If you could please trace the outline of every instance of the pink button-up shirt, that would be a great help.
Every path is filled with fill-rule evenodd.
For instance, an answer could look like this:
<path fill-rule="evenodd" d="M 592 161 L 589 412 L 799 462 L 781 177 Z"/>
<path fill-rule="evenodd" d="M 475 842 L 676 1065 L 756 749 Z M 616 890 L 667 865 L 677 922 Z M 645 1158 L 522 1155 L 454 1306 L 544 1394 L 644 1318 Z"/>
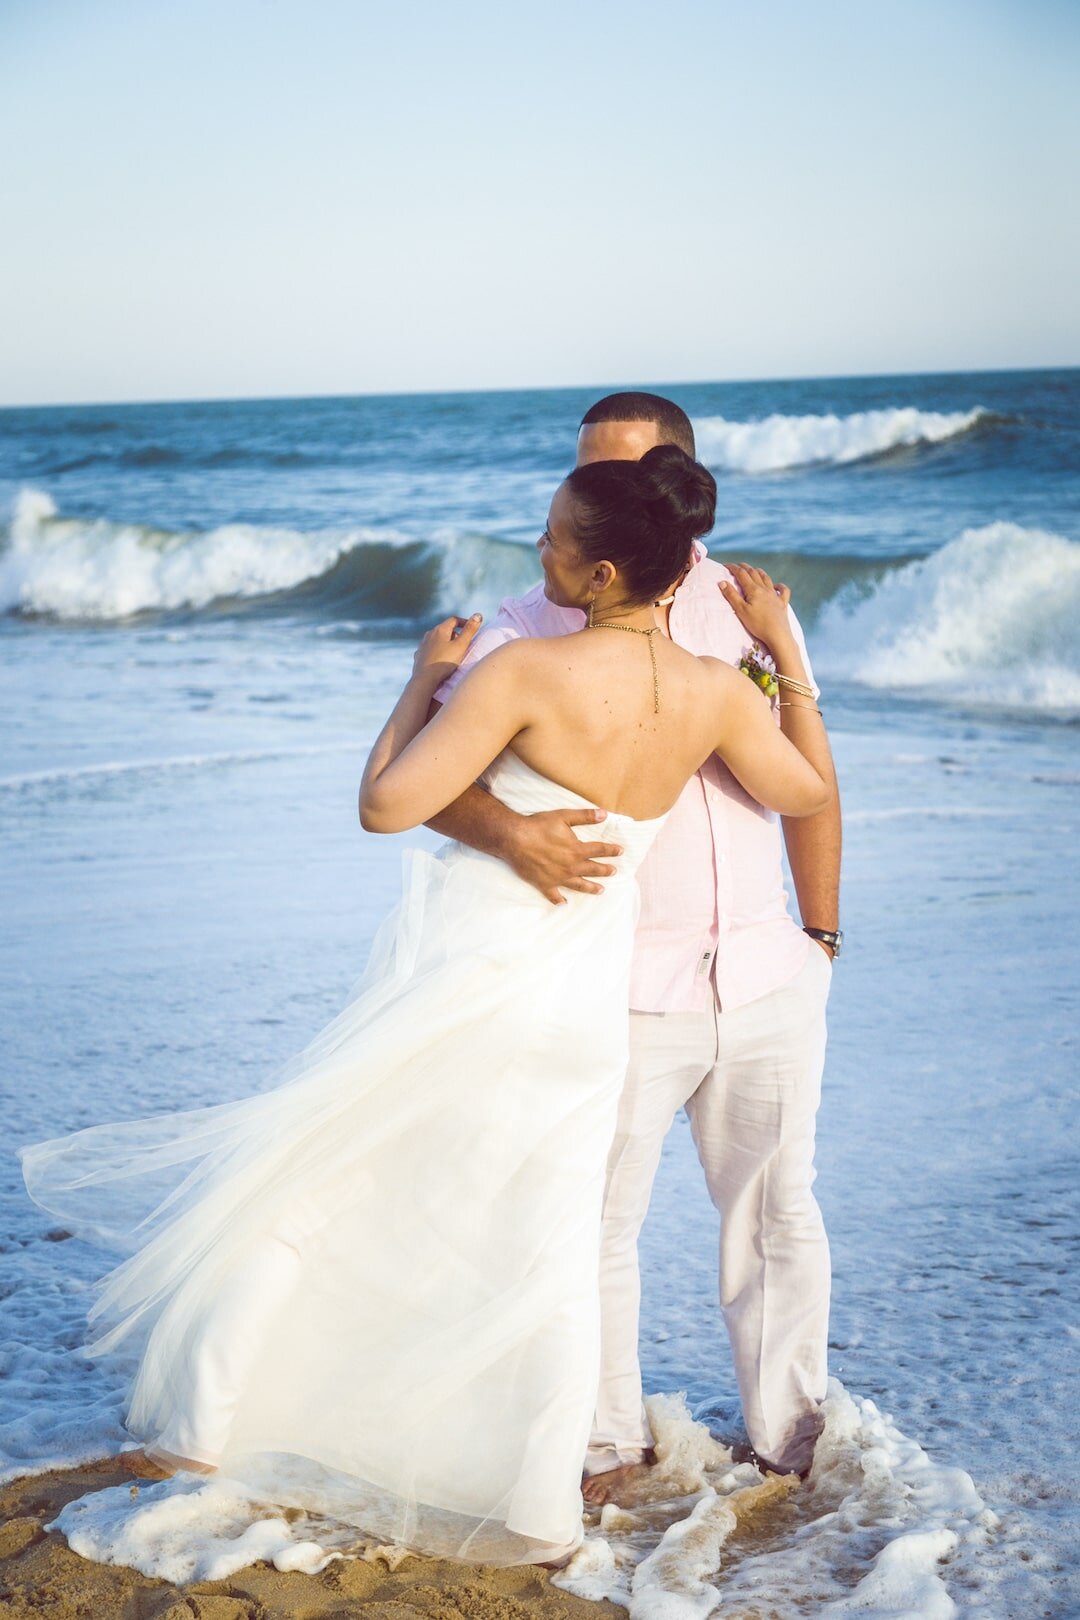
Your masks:
<path fill-rule="evenodd" d="M 769 993 L 798 975 L 813 946 L 788 913 L 783 878 L 779 818 L 752 799 L 715 755 L 689 781 L 638 873 L 641 903 L 631 983 L 631 1008 L 645 1012 L 702 1011 L 715 993 L 722 1008 L 730 1010 Z M 733 577 L 698 545 L 691 568 L 670 606 L 669 630 L 673 641 L 696 655 L 711 655 L 737 665 L 751 640 L 717 587 Z M 474 663 L 497 647 L 522 636 L 555 636 L 582 629 L 585 617 L 580 610 L 558 607 L 545 597 L 542 582 L 521 598 L 504 600 L 495 619 L 478 633 L 461 667 L 436 693 L 441 702 Z M 802 630 L 792 613 L 792 627 L 810 671 Z"/>

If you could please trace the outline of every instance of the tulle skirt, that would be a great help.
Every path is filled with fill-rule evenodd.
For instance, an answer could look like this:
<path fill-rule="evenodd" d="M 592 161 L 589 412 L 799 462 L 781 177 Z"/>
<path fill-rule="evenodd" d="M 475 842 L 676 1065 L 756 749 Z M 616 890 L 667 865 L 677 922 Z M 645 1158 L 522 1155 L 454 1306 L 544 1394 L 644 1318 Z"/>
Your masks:
<path fill-rule="evenodd" d="M 495 1563 L 527 1562 L 576 1545 L 581 1535 L 580 1475 L 592 1418 L 599 1366 L 598 1252 L 604 1169 L 627 1058 L 627 986 L 638 891 L 631 877 L 612 878 L 602 899 L 579 895 L 554 908 L 496 861 L 452 845 L 439 855 L 409 854 L 402 901 L 380 931 L 367 973 L 342 1012 L 289 1067 L 275 1088 L 233 1103 L 99 1126 L 21 1150 L 29 1193 L 80 1235 L 123 1250 L 125 1258 L 100 1281 L 90 1315 L 90 1354 L 135 1354 L 126 1425 L 148 1445 L 215 1466 L 268 1501 L 323 1513 L 380 1539 L 425 1552 Z"/>

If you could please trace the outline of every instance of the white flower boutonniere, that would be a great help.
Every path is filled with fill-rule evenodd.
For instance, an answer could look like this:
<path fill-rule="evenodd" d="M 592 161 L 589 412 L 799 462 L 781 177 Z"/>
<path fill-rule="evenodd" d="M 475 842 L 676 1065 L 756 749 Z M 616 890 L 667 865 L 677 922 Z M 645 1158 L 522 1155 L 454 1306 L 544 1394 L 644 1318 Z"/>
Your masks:
<path fill-rule="evenodd" d="M 779 688 L 774 663 L 770 655 L 756 640 L 750 648 L 744 650 L 739 666 L 739 670 L 755 682 L 768 698 L 773 699 L 779 694 Z"/>

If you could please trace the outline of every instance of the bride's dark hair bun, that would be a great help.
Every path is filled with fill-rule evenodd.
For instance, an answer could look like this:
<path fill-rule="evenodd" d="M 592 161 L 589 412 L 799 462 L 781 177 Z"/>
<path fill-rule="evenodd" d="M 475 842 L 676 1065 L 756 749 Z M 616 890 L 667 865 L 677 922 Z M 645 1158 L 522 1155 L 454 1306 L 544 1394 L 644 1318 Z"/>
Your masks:
<path fill-rule="evenodd" d="M 666 444 L 650 449 L 637 463 L 641 481 L 642 497 L 657 524 L 663 526 L 683 526 L 693 538 L 710 532 L 715 519 L 717 485 L 711 473 L 677 446 Z"/>
<path fill-rule="evenodd" d="M 591 463 L 576 469 L 567 480 L 573 503 L 575 536 L 583 556 L 590 561 L 610 561 L 624 578 L 629 593 L 637 603 L 652 600 L 679 576 L 689 561 L 693 541 L 711 531 L 715 519 L 716 483 L 710 472 L 675 445 L 665 444 L 650 449 L 639 461 L 607 461 Z"/>

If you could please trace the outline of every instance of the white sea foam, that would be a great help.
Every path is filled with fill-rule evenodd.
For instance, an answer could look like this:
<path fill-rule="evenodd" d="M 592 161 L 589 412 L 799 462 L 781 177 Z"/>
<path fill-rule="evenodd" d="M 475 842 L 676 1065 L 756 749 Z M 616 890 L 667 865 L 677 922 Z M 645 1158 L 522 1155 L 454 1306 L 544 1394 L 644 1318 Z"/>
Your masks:
<path fill-rule="evenodd" d="M 584 1598 L 606 1597 L 629 1609 L 630 1620 L 702 1620 L 713 1614 L 795 1616 L 806 1613 L 866 1615 L 881 1620 L 946 1620 L 957 1612 L 940 1573 L 944 1559 L 976 1559 L 997 1530 L 997 1517 L 986 1509 L 966 1472 L 935 1463 L 868 1400 L 856 1400 L 833 1378 L 824 1408 L 825 1424 L 810 1480 L 784 1501 L 767 1506 L 749 1543 L 736 1534 L 736 1495 L 759 1478 L 747 1465 L 732 1469 L 729 1454 L 692 1421 L 679 1397 L 652 1397 L 648 1404 L 668 1498 L 605 1516 L 556 1583 Z"/>
<path fill-rule="evenodd" d="M 151 775 L 168 771 L 197 771 L 237 765 L 257 764 L 284 758 L 317 756 L 329 753 L 345 752 L 356 748 L 355 740 L 335 743 L 253 750 L 231 750 L 212 753 L 174 755 L 145 760 L 121 760 L 19 773 L 0 777 L 0 792 L 58 785 L 74 785 L 114 777 Z"/>
<path fill-rule="evenodd" d="M 631 1620 L 707 1620 L 719 1603 L 721 1594 L 709 1578 L 720 1568 L 724 1544 L 736 1526 L 736 1515 L 720 1494 L 711 1491 L 702 1496 L 688 1516 L 669 1526 L 656 1549 L 637 1566 L 632 1577 L 630 1609 Z"/>
<path fill-rule="evenodd" d="M 760 474 L 816 464 L 842 465 L 886 454 L 899 448 L 938 443 L 965 433 L 992 414 L 980 406 L 964 412 L 923 411 L 911 406 L 858 412 L 846 416 L 774 414 L 760 421 L 742 422 L 716 416 L 697 419 L 694 424 L 699 456 L 711 468 Z"/>
<path fill-rule="evenodd" d="M 235 523 L 202 533 L 187 534 L 156 530 L 142 525 L 62 518 L 47 493 L 24 489 L 17 498 L 10 528 L 10 545 L 0 556 L 0 611 L 49 614 L 60 618 L 101 620 L 120 619 L 143 611 L 203 607 L 215 599 L 248 597 L 286 590 L 327 570 L 347 550 L 374 537 L 370 531 L 307 534 Z"/>
<path fill-rule="evenodd" d="M 629 1610 L 630 1620 L 704 1620 L 716 1611 L 797 1616 L 812 1602 L 821 1614 L 865 1614 L 881 1620 L 949 1620 L 956 1610 L 941 1577 L 942 1561 L 977 1554 L 998 1527 L 964 1471 L 936 1464 L 869 1401 L 856 1401 L 834 1379 L 825 1406 L 826 1425 L 811 1480 L 792 1495 L 764 1506 L 749 1544 L 736 1534 L 738 1495 L 762 1481 L 751 1465 L 732 1466 L 730 1452 L 690 1418 L 682 1397 L 658 1396 L 649 1401 L 660 1460 L 640 1505 L 628 1510 L 607 1507 L 556 1584 L 582 1597 L 611 1599 Z M 135 1568 L 149 1576 L 181 1583 L 225 1578 L 259 1559 L 280 1568 L 319 1572 L 333 1557 L 376 1557 L 381 1550 L 345 1528 L 303 1514 L 284 1521 L 224 1478 L 178 1477 L 138 1489 L 134 1498 L 128 1485 L 95 1491 L 68 1504 L 53 1523 L 81 1556 Z"/>
<path fill-rule="evenodd" d="M 121 1486 L 99 1491 L 69 1503 L 47 1528 L 60 1530 L 80 1557 L 133 1568 L 145 1575 L 178 1583 L 221 1580 L 258 1561 L 272 1562 L 278 1569 L 318 1573 L 338 1554 L 298 1535 L 288 1521 L 275 1516 L 260 1516 L 260 1510 L 223 1480 L 204 1481 L 187 1473 L 156 1485 L 137 1487 Z"/>
<path fill-rule="evenodd" d="M 867 589 L 849 585 L 822 609 L 813 648 L 817 672 L 843 676 L 871 687 L 936 692 L 943 698 L 1068 716 L 1080 711 L 1080 544 L 1061 535 L 1002 521 L 964 532 L 933 555 L 888 572 Z"/>
<path fill-rule="evenodd" d="M 978 1558 L 998 1527 L 966 1473 L 934 1462 L 869 1400 L 854 1400 L 834 1378 L 824 1408 L 826 1423 L 809 1481 L 784 1500 L 767 1504 L 749 1542 L 737 1533 L 738 1495 L 759 1478 L 746 1464 L 733 1469 L 729 1454 L 690 1418 L 679 1396 L 654 1396 L 648 1403 L 668 1499 L 606 1514 L 568 1568 L 554 1581 L 582 1597 L 607 1597 L 629 1609 L 631 1620 L 701 1620 L 712 1614 L 748 1615 L 853 1614 L 944 1620 L 956 1611 L 941 1577 L 942 1560 Z"/>
<path fill-rule="evenodd" d="M 48 493 L 25 488 L 16 499 L 5 546 L 0 551 L 0 611 L 84 621 L 118 621 L 141 613 L 202 609 L 215 602 L 246 600 L 287 593 L 322 579 L 339 564 L 347 566 L 339 594 L 348 601 L 375 592 L 374 615 L 410 617 L 437 609 L 456 611 L 465 603 L 487 609 L 503 594 L 527 588 L 537 573 L 532 550 L 468 533 L 441 533 L 427 542 L 392 529 L 363 527 L 310 531 L 236 523 L 204 531 L 174 532 L 143 525 L 63 517 Z"/>

